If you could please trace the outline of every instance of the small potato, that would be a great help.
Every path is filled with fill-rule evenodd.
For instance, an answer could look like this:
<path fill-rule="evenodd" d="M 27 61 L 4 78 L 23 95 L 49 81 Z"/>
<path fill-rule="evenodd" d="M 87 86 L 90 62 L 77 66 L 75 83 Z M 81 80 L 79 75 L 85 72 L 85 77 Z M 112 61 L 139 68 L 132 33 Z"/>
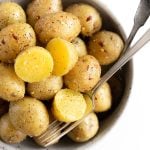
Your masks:
<path fill-rule="evenodd" d="M 93 104 L 91 99 L 88 95 L 84 94 L 84 98 L 86 102 L 87 107 L 85 112 L 85 116 L 86 115 L 91 112 L 92 112 L 93 108 Z"/>
<path fill-rule="evenodd" d="M 101 72 L 101 68 L 98 61 L 92 56 L 90 55 L 87 55 L 80 57 L 74 68 L 66 75 L 64 77 L 64 82 L 66 86 L 73 90 L 82 92 L 86 92 L 92 89 L 96 84 L 99 81 Z"/>
<path fill-rule="evenodd" d="M 27 48 L 35 45 L 36 43 L 36 39 L 34 31 L 31 26 L 25 23 L 17 23 L 8 26 L 4 28 L 0 31 L 0 61 L 5 62 L 7 62 L 12 63 L 19 53 Z"/>
<path fill-rule="evenodd" d="M 124 45 L 122 40 L 120 36 L 117 34 L 113 32 L 107 31 L 103 31 L 99 32 L 94 35 L 91 38 L 89 42 L 88 51 L 89 49 L 89 54 L 90 54 L 97 58 L 100 64 L 103 65 L 108 65 L 112 63 L 117 60 L 120 55 L 120 54 L 123 49 Z"/>
<path fill-rule="evenodd" d="M 34 27 L 35 23 L 43 16 L 48 14 L 57 12 L 62 11 L 62 4 L 61 0 L 35 0 L 33 1 L 28 5 L 26 13 L 27 13 L 27 17 L 28 23 Z"/>
<path fill-rule="evenodd" d="M 0 117 L 4 115 L 4 114 L 8 112 L 9 106 L 9 102 L 6 101 L 2 99 L 0 99 Z"/>
<path fill-rule="evenodd" d="M 4 3 L 0 3 L 0 30 L 7 26 L 11 24 L 18 23 L 25 23 L 26 21 L 26 16 L 24 11 L 21 6 L 16 3 L 10 2 L 2 2 Z"/>
<path fill-rule="evenodd" d="M 62 77 L 52 75 L 52 76 L 49 77 L 45 79 L 40 82 L 30 83 L 27 85 L 27 90 L 28 92 L 31 96 L 40 100 L 47 100 L 52 99 L 57 92 L 62 88 L 63 84 L 63 82 Z"/>
<path fill-rule="evenodd" d="M 94 100 L 94 107 L 95 105 L 94 110 L 96 112 L 102 112 L 106 111 L 111 108 L 112 100 L 111 90 L 109 85 L 107 82 L 105 83 L 100 87 L 96 93 Z"/>
<path fill-rule="evenodd" d="M 56 119 L 63 122 L 72 122 L 76 121 L 80 119 L 84 116 L 86 109 L 86 103 L 84 98 L 82 94 L 69 89 L 62 89 L 56 94 L 52 105 L 52 112 L 55 118 Z"/>
<path fill-rule="evenodd" d="M 25 97 L 21 100 L 16 102 L 12 102 L 10 103 L 9 114 L 10 119 L 12 123 L 15 128 L 30 136 L 38 136 L 44 132 L 48 127 L 49 123 L 49 115 L 47 110 L 44 104 L 40 101 L 34 98 L 26 97 Z"/>
<path fill-rule="evenodd" d="M 51 54 L 45 49 L 41 47 L 35 46 L 33 47 L 31 47 L 20 53 L 17 57 L 15 63 L 15 71 L 18 76 L 19 77 L 23 80 L 30 83 L 35 82 L 39 82 L 51 75 L 53 68 L 53 60 Z"/>
<path fill-rule="evenodd" d="M 102 24 L 102 20 L 98 11 L 93 7 L 87 4 L 80 3 L 78 4 L 74 4 L 70 6 L 66 9 L 66 11 L 71 13 L 78 17 L 81 23 L 81 33 L 85 36 L 92 36 L 92 34 L 93 34 L 101 29 Z"/>
<path fill-rule="evenodd" d="M 99 122 L 97 117 L 95 113 L 91 113 L 86 117 L 85 117 L 83 121 L 76 127 L 70 132 L 68 133 L 68 137 L 72 139 L 73 141 L 78 142 L 85 142 L 89 140 L 95 136 L 98 131 L 99 127 Z"/>
<path fill-rule="evenodd" d="M 70 13 L 64 12 L 58 12 L 56 13 L 52 13 L 48 15 L 44 16 L 36 22 L 35 27 L 35 31 L 37 34 L 37 36 L 39 39 L 43 44 L 47 44 L 51 39 L 56 38 L 58 37 L 68 41 L 72 41 L 74 39 L 78 36 L 81 30 L 81 27 L 79 19 L 77 17 Z"/>
<path fill-rule="evenodd" d="M 72 42 L 72 43 L 75 47 L 78 53 L 78 56 L 81 57 L 87 54 L 87 51 L 86 46 L 83 40 L 77 37 L 78 38 L 75 38 Z"/>
<path fill-rule="evenodd" d="M 68 73 L 74 66 L 78 59 L 78 55 L 76 50 L 73 44 L 65 40 L 59 38 L 55 38 L 53 39 L 48 43 L 47 47 L 46 47 L 49 52 L 50 52 L 52 56 L 54 61 L 54 65 L 53 74 L 57 76 L 62 76 Z"/>
<path fill-rule="evenodd" d="M 26 134 L 25 134 L 20 131 L 16 129 L 15 129 L 10 120 L 8 112 L 7 114 L 3 115 L 0 120 L 0 136 L 2 140 L 9 144 L 16 144 L 21 142 L 26 138 Z"/>
<path fill-rule="evenodd" d="M 19 100 L 23 98 L 25 93 L 25 85 L 23 81 L 16 75 L 14 69 L 12 65 L 8 65 L 1 63 L 0 64 L 0 98 L 1 98 L 8 101 L 15 101 Z"/>

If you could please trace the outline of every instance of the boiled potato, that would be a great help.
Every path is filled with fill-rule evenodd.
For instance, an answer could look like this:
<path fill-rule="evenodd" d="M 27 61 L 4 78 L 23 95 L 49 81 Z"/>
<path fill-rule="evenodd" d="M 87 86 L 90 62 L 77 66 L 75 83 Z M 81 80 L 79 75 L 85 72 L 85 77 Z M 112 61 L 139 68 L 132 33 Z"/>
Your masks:
<path fill-rule="evenodd" d="M 16 75 L 14 69 L 12 65 L 8 65 L 1 63 L 0 64 L 0 98 L 1 98 L 8 101 L 16 101 L 23 98 L 25 93 L 25 85 L 23 81 Z"/>
<path fill-rule="evenodd" d="M 95 113 L 91 113 L 87 116 L 86 116 L 82 122 L 70 132 L 68 133 L 68 137 L 72 139 L 73 141 L 78 142 L 85 142 L 89 140 L 95 136 L 98 131 L 99 127 L 99 122 L 97 117 Z"/>
<path fill-rule="evenodd" d="M 4 3 L 0 3 L 0 13 L 1 11 L 0 16 L 0 30 L 7 26 L 11 24 L 18 23 L 25 23 L 26 21 L 26 16 L 24 11 L 21 6 L 16 3 L 10 2 L 2 2 Z"/>
<path fill-rule="evenodd" d="M 80 57 L 74 68 L 66 75 L 64 77 L 64 82 L 68 88 L 69 87 L 71 89 L 76 90 L 74 91 L 86 92 L 92 89 L 96 84 L 99 81 L 101 72 L 101 68 L 98 61 L 92 56 L 90 55 L 87 55 Z"/>
<path fill-rule="evenodd" d="M 78 53 L 78 56 L 81 57 L 87 54 L 86 46 L 84 42 L 81 38 L 78 37 L 76 38 L 72 41 L 72 43 L 75 47 Z"/>
<path fill-rule="evenodd" d="M 81 33 L 85 36 L 90 36 L 94 33 L 100 30 L 102 25 L 102 20 L 98 11 L 93 7 L 87 4 L 80 3 L 78 4 L 74 4 L 70 6 L 66 9 L 66 11 L 71 13 L 78 17 L 81 23 Z"/>
<path fill-rule="evenodd" d="M 93 103 L 91 99 L 88 95 L 84 94 L 84 98 L 86 102 L 87 107 L 85 112 L 85 116 L 86 115 L 93 111 Z"/>
<path fill-rule="evenodd" d="M 28 22 L 28 23 L 34 27 L 35 23 L 43 16 L 51 13 L 58 12 L 62 10 L 62 5 L 61 0 L 35 0 L 30 3 L 29 4 L 27 8 L 27 12 L 26 10 Z"/>
<path fill-rule="evenodd" d="M 68 73 L 74 66 L 78 59 L 78 55 L 76 50 L 73 44 L 65 40 L 59 38 L 55 38 L 51 40 L 48 44 L 46 48 L 48 49 L 46 50 L 49 50 L 52 56 L 54 61 L 54 65 L 53 74 L 58 76 L 62 76 Z"/>
<path fill-rule="evenodd" d="M 55 118 L 60 121 L 65 122 L 73 122 L 80 119 L 84 116 L 86 109 L 86 103 L 84 98 L 82 94 L 69 89 L 62 89 L 55 95 L 54 100 L 52 106 L 52 112 Z"/>
<path fill-rule="evenodd" d="M 44 16 L 36 22 L 35 27 L 35 31 L 37 34 L 37 36 L 42 43 L 47 44 L 52 38 L 56 38 L 58 37 L 68 41 L 71 41 L 76 38 L 79 34 L 81 30 L 81 27 L 79 19 L 77 17 L 70 13 L 64 12 L 59 12 L 55 13 L 52 13 L 48 15 Z"/>
<path fill-rule="evenodd" d="M 94 107 L 95 105 L 94 110 L 96 112 L 102 112 L 106 111 L 111 108 L 112 100 L 111 90 L 109 85 L 107 82 L 103 84 L 98 90 L 95 95 L 94 100 Z"/>
<path fill-rule="evenodd" d="M 28 92 L 31 96 L 40 100 L 48 100 L 54 97 L 55 94 L 62 88 L 63 84 L 63 82 L 62 77 L 52 75 L 52 76 L 49 77 L 45 79 L 40 82 L 30 83 L 27 85 L 27 90 Z"/>
<path fill-rule="evenodd" d="M 22 51 L 31 46 L 34 46 L 36 43 L 36 39 L 34 31 L 31 26 L 25 23 L 18 23 L 7 26 L 0 31 L 0 61 L 12 63 L 18 54 Z"/>
<path fill-rule="evenodd" d="M 35 46 L 27 49 L 18 55 L 15 62 L 15 71 L 18 76 L 23 80 L 30 83 L 34 82 L 38 82 L 41 81 L 51 75 L 53 68 L 53 60 L 50 53 L 45 49 L 41 47 Z"/>
<path fill-rule="evenodd" d="M 0 99 L 0 117 L 4 115 L 4 114 L 8 112 L 9 106 L 9 102 L 6 101 L 2 99 Z"/>
<path fill-rule="evenodd" d="M 97 58 L 100 64 L 103 65 L 108 65 L 112 63 L 117 60 L 121 53 L 124 46 L 123 42 L 121 38 L 118 34 L 114 33 L 115 32 L 106 31 L 102 30 L 104 31 L 101 31 L 92 36 L 89 42 L 89 48 L 88 46 L 89 51 L 89 55 L 90 54 Z"/>
<path fill-rule="evenodd" d="M 49 115 L 47 110 L 44 104 L 40 101 L 34 98 L 29 97 L 25 97 L 21 100 L 16 102 L 12 102 L 10 103 L 9 114 L 10 119 L 12 123 L 15 128 L 30 136 L 38 136 L 44 132 L 48 128 L 49 122 Z"/>
<path fill-rule="evenodd" d="M 22 132 L 16 129 L 15 129 L 10 120 L 8 112 L 7 114 L 3 115 L 0 120 L 0 135 L 1 139 L 7 143 L 12 144 L 20 143 L 21 142 L 26 138 L 26 134 L 25 134 Z"/>

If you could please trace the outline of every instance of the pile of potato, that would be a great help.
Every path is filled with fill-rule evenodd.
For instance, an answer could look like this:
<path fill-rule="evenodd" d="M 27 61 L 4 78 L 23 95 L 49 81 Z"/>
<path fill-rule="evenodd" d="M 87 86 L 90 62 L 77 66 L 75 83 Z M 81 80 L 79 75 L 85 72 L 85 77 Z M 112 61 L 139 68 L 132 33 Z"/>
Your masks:
<path fill-rule="evenodd" d="M 95 136 L 99 128 L 99 122 L 96 113 L 104 112 L 111 108 L 112 102 L 112 96 L 110 87 L 108 83 L 105 83 L 100 87 L 95 96 L 94 103 L 94 111 L 88 115 L 87 114 L 92 111 L 92 100 L 86 95 L 96 84 L 100 80 L 101 74 L 101 66 L 110 64 L 117 60 L 123 48 L 123 42 L 119 35 L 111 31 L 101 30 L 102 26 L 102 19 L 98 11 L 90 5 L 82 3 L 77 4 L 73 4 L 67 8 L 63 9 L 61 0 L 32 0 L 29 4 L 26 10 L 17 4 L 12 2 L 6 2 L 0 3 L 0 17 L 0 113 L 1 117 L 0 122 L 0 138 L 7 143 L 19 143 L 24 140 L 27 136 L 34 137 L 39 136 L 44 132 L 45 132 L 49 125 L 55 119 L 64 122 L 73 122 L 82 118 L 87 115 L 81 124 L 71 131 L 68 135 L 73 141 L 80 142 L 84 142 Z M 45 105 L 46 100 L 48 101 L 49 105 Z M 84 41 L 85 37 L 89 40 Z"/>

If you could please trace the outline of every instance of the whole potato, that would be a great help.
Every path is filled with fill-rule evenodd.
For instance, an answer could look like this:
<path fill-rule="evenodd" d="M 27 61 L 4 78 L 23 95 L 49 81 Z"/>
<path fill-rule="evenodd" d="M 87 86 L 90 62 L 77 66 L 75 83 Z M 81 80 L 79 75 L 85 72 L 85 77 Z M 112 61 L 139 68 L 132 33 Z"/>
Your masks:
<path fill-rule="evenodd" d="M 10 120 L 8 112 L 7 114 L 3 115 L 0 120 L 0 135 L 1 139 L 7 143 L 12 144 L 20 143 L 21 142 L 26 138 L 26 134 L 25 134 L 22 132 L 16 129 L 15 129 Z"/>
<path fill-rule="evenodd" d="M 4 114 L 8 112 L 9 106 L 9 102 L 6 101 L 2 99 L 0 99 L 0 117 L 4 115 Z"/>
<path fill-rule="evenodd" d="M 64 12 L 59 12 L 55 13 L 52 13 L 48 15 L 44 16 L 36 22 L 35 27 L 35 32 L 36 32 L 39 39 L 43 44 L 47 44 L 52 38 L 56 38 L 58 37 L 68 41 L 71 41 L 76 38 L 79 34 L 81 30 L 81 27 L 79 19 L 77 17 L 70 13 Z"/>
<path fill-rule="evenodd" d="M 96 84 L 99 81 L 101 72 L 101 68 L 98 61 L 93 56 L 89 55 L 85 55 L 81 57 L 80 57 L 74 68 L 66 75 L 64 77 L 64 81 L 65 85 L 71 89 L 76 90 L 74 91 L 86 92 L 92 89 Z"/>
<path fill-rule="evenodd" d="M 103 84 L 98 90 L 95 95 L 94 100 L 94 107 L 95 105 L 94 110 L 96 112 L 102 112 L 106 111 L 111 108 L 112 100 L 111 90 L 109 85 L 107 82 Z"/>
<path fill-rule="evenodd" d="M 90 54 L 97 58 L 100 64 L 103 65 L 108 65 L 112 63 L 117 60 L 120 55 L 121 52 L 124 46 L 123 42 L 120 36 L 117 34 L 116 33 L 104 30 L 102 31 L 101 31 L 92 36 L 89 42 L 88 51 L 89 49 L 89 54 Z"/>
<path fill-rule="evenodd" d="M 29 4 L 26 11 L 28 19 L 27 17 L 27 19 L 29 24 L 33 26 L 34 28 L 35 23 L 43 16 L 51 13 L 58 12 L 62 10 L 62 4 L 61 0 L 34 0 L 30 3 Z"/>
<path fill-rule="evenodd" d="M 72 139 L 73 141 L 78 142 L 85 142 L 89 140 L 95 136 L 99 128 L 99 122 L 97 117 L 95 113 L 91 113 L 87 116 L 86 116 L 82 122 L 70 132 L 68 133 L 68 137 Z"/>
<path fill-rule="evenodd" d="M 63 84 L 63 82 L 62 77 L 52 75 L 52 76 L 49 77 L 45 79 L 40 82 L 30 83 L 27 85 L 27 90 L 28 92 L 31 96 L 40 100 L 48 100 L 54 97 L 55 94 L 62 88 Z"/>
<path fill-rule="evenodd" d="M 98 11 L 93 7 L 87 4 L 80 3 L 78 4 L 74 4 L 70 6 L 66 9 L 66 11 L 71 13 L 78 17 L 81 23 L 81 33 L 85 36 L 90 36 L 94 33 L 100 30 L 102 25 L 102 20 Z"/>
<path fill-rule="evenodd" d="M 28 97 L 24 97 L 23 99 L 16 102 L 12 102 L 10 103 L 9 114 L 10 119 L 12 123 L 15 128 L 30 136 L 38 136 L 44 132 L 48 127 L 49 123 L 49 117 L 48 112 L 44 104 L 40 101 L 34 98 Z"/>
<path fill-rule="evenodd" d="M 25 49 L 36 44 L 36 39 L 34 31 L 30 25 L 25 23 L 18 23 L 7 26 L 0 31 L 0 61 L 4 62 L 8 62 L 10 63 L 14 62 L 14 60 L 19 53 Z"/>
<path fill-rule="evenodd" d="M 0 3 L 0 13 L 1 11 L 0 16 L 0 30 L 7 26 L 11 24 L 18 23 L 25 23 L 26 21 L 26 16 L 24 11 L 21 6 L 16 3 L 12 2 L 2 2 L 4 3 Z"/>
<path fill-rule="evenodd" d="M 78 37 L 76 38 L 72 41 L 72 43 L 75 47 L 78 53 L 78 56 L 81 57 L 87 54 L 87 51 L 86 46 L 84 42 L 81 38 Z"/>
<path fill-rule="evenodd" d="M 23 81 L 16 75 L 14 69 L 12 65 L 8 65 L 0 63 L 0 98 L 1 98 L 8 101 L 16 101 L 23 98 L 25 93 L 25 85 Z"/>

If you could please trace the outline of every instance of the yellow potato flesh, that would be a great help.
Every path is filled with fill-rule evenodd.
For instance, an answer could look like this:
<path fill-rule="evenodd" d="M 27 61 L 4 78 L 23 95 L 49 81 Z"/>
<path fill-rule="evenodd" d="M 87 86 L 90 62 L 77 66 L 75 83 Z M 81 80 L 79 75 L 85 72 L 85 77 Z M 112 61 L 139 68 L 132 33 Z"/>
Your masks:
<path fill-rule="evenodd" d="M 55 38 L 49 42 L 47 46 L 47 48 L 50 52 L 52 56 L 54 61 L 54 65 L 53 74 L 58 76 L 62 76 L 68 73 L 74 66 L 78 59 L 78 55 L 76 50 L 73 44 L 65 40 L 59 38 Z"/>
<path fill-rule="evenodd" d="M 80 119 L 84 116 L 86 109 L 86 103 L 84 98 L 82 94 L 69 89 L 61 89 L 56 95 L 53 102 L 52 111 L 55 118 L 60 121 L 67 122 L 73 122 Z"/>
<path fill-rule="evenodd" d="M 23 80 L 30 83 L 34 82 L 38 82 L 48 77 L 52 73 L 53 67 L 53 60 L 49 52 L 43 48 L 41 47 L 37 47 L 37 46 L 35 47 L 31 47 L 27 49 L 21 53 L 20 54 L 16 59 L 15 64 L 15 71 L 18 76 Z"/>

